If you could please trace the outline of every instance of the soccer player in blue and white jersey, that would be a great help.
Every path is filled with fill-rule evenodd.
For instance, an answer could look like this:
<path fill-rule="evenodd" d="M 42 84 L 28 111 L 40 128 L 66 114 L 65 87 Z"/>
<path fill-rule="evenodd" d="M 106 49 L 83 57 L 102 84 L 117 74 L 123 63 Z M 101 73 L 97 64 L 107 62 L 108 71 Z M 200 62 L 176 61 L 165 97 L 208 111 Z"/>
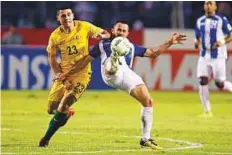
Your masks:
<path fill-rule="evenodd" d="M 216 86 L 220 89 L 225 90 L 232 92 L 232 83 L 226 80 L 226 67 L 227 49 L 226 44 L 232 41 L 231 33 L 232 29 L 226 17 L 220 16 L 216 14 L 217 5 L 215 1 L 205 1 L 204 5 L 205 15 L 199 18 L 196 23 L 195 34 L 196 39 L 195 40 L 195 48 L 198 49 L 200 48 L 200 54 L 198 62 L 197 72 L 197 76 L 199 80 L 199 93 L 202 104 L 204 108 L 204 112 L 202 116 L 209 117 L 213 116 L 211 110 L 210 102 L 209 97 L 209 93 L 208 84 L 211 73 L 213 73 L 213 78 L 214 76 Z"/>
<path fill-rule="evenodd" d="M 157 47 L 153 48 L 146 48 L 133 44 L 130 52 L 126 55 L 122 57 L 118 57 L 111 49 L 111 42 L 113 38 L 118 36 L 125 37 L 129 36 L 129 27 L 127 23 L 121 21 L 116 23 L 112 29 L 112 39 L 102 40 L 97 44 L 93 48 L 90 52 L 90 55 L 86 56 L 80 61 L 76 62 L 72 69 L 66 74 L 70 74 L 74 73 L 78 71 L 87 64 L 94 59 L 100 56 L 101 58 L 101 69 L 102 77 L 105 83 L 110 86 L 116 88 L 126 91 L 134 98 L 142 104 L 141 114 L 142 128 L 142 137 L 140 141 L 140 145 L 145 147 L 149 147 L 153 149 L 160 150 L 163 148 L 155 143 L 150 134 L 152 126 L 153 120 L 153 102 L 148 90 L 146 86 L 141 77 L 140 77 L 131 69 L 133 61 L 134 56 L 156 58 L 159 54 L 165 52 L 168 48 L 174 44 L 182 44 L 182 41 L 186 40 L 186 36 L 181 34 L 175 33 L 163 44 Z M 112 71 L 110 68 L 106 70 L 106 66 L 112 66 Z M 119 63 L 116 62 L 119 61 Z"/>

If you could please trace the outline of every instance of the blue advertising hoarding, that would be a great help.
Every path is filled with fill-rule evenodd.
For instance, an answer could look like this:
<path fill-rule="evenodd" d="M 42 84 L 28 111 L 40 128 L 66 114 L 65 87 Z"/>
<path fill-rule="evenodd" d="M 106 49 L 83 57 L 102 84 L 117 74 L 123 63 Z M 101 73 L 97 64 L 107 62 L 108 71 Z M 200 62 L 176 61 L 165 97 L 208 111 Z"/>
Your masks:
<path fill-rule="evenodd" d="M 49 89 L 52 84 L 53 73 L 49 65 L 46 51 L 46 47 L 41 47 L 19 46 L 2 46 L 1 49 L 1 89 Z M 89 89 L 110 89 L 103 81 L 101 76 L 100 57 L 92 62 L 92 68 L 93 72 L 92 75 L 92 79 L 89 86 Z"/>

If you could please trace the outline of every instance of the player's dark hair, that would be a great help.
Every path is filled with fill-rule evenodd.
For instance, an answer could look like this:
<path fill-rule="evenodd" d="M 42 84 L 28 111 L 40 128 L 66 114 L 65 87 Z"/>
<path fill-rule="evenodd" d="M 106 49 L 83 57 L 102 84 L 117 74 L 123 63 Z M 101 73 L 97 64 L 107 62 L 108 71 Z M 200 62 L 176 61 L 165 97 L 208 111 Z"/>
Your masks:
<path fill-rule="evenodd" d="M 114 26 L 118 23 L 120 23 L 127 24 L 130 29 L 129 24 L 126 20 L 117 20 L 114 25 Z"/>
<path fill-rule="evenodd" d="M 57 8 L 57 10 L 56 15 L 59 16 L 60 10 L 71 9 L 71 10 L 73 9 L 69 6 L 65 6 Z"/>

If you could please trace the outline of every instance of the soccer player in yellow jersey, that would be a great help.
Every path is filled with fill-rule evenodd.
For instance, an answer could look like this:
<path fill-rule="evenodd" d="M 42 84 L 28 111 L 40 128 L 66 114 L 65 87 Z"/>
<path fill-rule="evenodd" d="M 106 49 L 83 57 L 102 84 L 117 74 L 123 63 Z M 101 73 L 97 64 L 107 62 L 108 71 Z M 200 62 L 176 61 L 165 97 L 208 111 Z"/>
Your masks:
<path fill-rule="evenodd" d="M 89 23 L 89 22 L 74 20 L 74 16 L 72 10 L 68 8 L 58 10 L 57 15 L 57 19 L 61 25 L 52 32 L 49 39 L 49 43 L 47 47 L 48 57 L 49 62 L 52 69 L 56 75 L 56 77 L 60 77 L 64 73 L 70 70 L 70 69 L 76 61 L 80 60 L 83 57 L 89 55 L 89 47 L 88 40 L 90 36 L 97 39 L 103 39 L 110 38 L 110 34 L 106 31 Z M 53 135 L 60 127 L 65 125 L 70 116 L 73 115 L 73 111 L 71 110 L 70 106 L 79 99 L 86 89 L 90 81 L 91 71 L 91 64 L 89 63 L 88 65 L 78 72 L 69 76 L 62 76 L 62 78 L 55 80 L 50 91 L 48 99 L 48 114 L 54 114 L 54 116 L 50 122 L 48 129 L 46 133 L 39 143 L 39 147 L 46 147 L 48 144 L 50 139 Z M 61 53 L 60 62 L 58 63 L 56 58 L 58 51 Z"/>

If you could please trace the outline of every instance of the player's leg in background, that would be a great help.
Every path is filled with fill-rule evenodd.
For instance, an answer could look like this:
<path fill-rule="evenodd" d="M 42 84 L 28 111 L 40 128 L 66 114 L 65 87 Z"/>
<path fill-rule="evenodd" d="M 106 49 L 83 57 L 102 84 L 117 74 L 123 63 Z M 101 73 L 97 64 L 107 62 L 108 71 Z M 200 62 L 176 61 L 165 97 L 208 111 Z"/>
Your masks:
<path fill-rule="evenodd" d="M 210 69 L 207 63 L 209 63 L 204 58 L 200 57 L 198 61 L 197 71 L 198 85 L 199 85 L 198 89 L 201 102 L 204 109 L 204 114 L 201 116 L 211 116 L 212 114 L 211 112 L 211 108 L 209 96 L 209 90 L 208 86 L 209 78 L 209 71 Z"/>
<path fill-rule="evenodd" d="M 226 80 L 226 63 L 225 59 L 217 59 L 219 60 L 215 60 L 215 65 L 214 63 L 213 71 L 215 79 L 215 84 L 219 89 L 224 90 L 231 92 L 232 92 L 232 84 L 231 82 Z"/>

